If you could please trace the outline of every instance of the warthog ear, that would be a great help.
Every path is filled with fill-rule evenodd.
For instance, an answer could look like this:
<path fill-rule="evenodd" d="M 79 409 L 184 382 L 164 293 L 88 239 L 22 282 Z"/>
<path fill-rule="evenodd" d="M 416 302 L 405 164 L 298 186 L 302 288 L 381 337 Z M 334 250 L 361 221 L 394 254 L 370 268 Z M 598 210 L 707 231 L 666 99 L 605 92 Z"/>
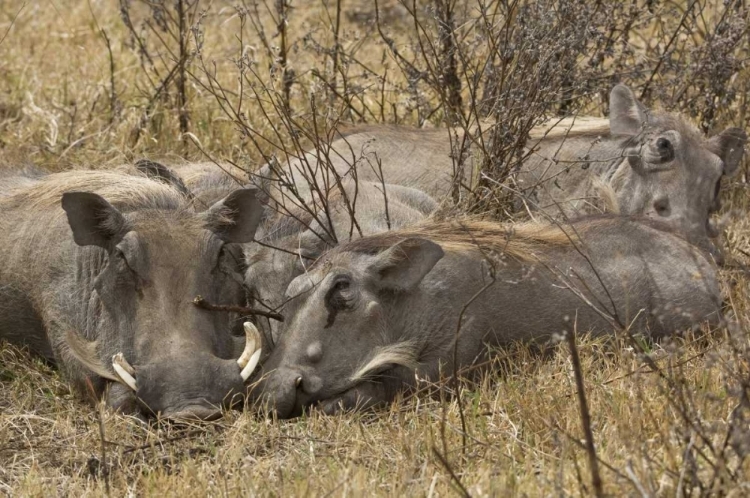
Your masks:
<path fill-rule="evenodd" d="M 252 241 L 263 214 L 263 208 L 256 196 L 256 188 L 243 188 L 234 191 L 226 197 L 209 208 L 205 215 L 207 219 L 206 227 L 228 243 L 247 243 Z"/>
<path fill-rule="evenodd" d="M 744 154 L 744 148 L 747 142 L 747 134 L 743 129 L 737 128 L 728 128 L 718 135 L 710 138 L 708 148 L 722 159 L 724 166 L 723 174 L 729 176 L 733 175 L 736 172 Z"/>
<path fill-rule="evenodd" d="M 427 239 L 415 238 L 410 238 L 397 243 L 378 255 L 370 267 L 371 273 L 375 275 L 379 286 L 385 289 L 401 291 L 407 291 L 416 287 L 444 255 L 443 249 L 437 244 Z"/>
<path fill-rule="evenodd" d="M 173 187 L 179 191 L 189 199 L 195 198 L 192 193 L 187 187 L 181 177 L 171 169 L 159 163 L 146 159 L 141 159 L 135 163 L 135 168 L 140 172 L 144 174 L 149 178 L 160 181 Z"/>
<path fill-rule="evenodd" d="M 640 132 L 642 123 L 646 122 L 646 109 L 637 100 L 633 92 L 626 86 L 622 84 L 618 84 L 612 90 L 610 94 L 610 130 L 612 135 L 621 135 L 632 136 L 636 135 Z"/>
<path fill-rule="evenodd" d="M 73 235 L 74 240 L 79 246 L 95 245 L 110 250 L 119 242 L 127 231 L 125 219 L 122 214 L 102 197 L 96 194 L 88 192 L 67 192 L 62 195 L 62 206 L 66 213 Z"/>

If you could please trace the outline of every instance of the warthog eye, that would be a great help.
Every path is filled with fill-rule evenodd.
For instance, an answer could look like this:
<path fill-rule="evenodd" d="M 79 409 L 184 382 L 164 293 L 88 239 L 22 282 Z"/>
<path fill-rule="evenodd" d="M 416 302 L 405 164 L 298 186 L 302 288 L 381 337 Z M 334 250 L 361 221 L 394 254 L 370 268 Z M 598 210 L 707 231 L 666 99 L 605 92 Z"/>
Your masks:
<path fill-rule="evenodd" d="M 659 137 L 656 142 L 656 151 L 662 163 L 670 161 L 674 159 L 674 149 L 671 141 L 663 137 Z"/>
<path fill-rule="evenodd" d="M 244 275 L 246 268 L 245 261 L 240 249 L 229 245 L 224 245 L 220 251 L 217 263 L 218 270 L 240 285 L 244 287 Z"/>
<path fill-rule="evenodd" d="M 671 148 L 671 144 L 670 141 L 665 138 L 662 137 L 658 139 L 656 144 L 658 149 L 663 150 L 667 150 Z"/>
<path fill-rule="evenodd" d="M 326 302 L 329 307 L 335 310 L 342 310 L 348 308 L 352 299 L 348 292 L 351 286 L 351 280 L 347 277 L 341 277 L 335 281 L 329 290 L 326 296 Z"/>
<path fill-rule="evenodd" d="M 129 272 L 135 275 L 136 273 L 135 271 L 129 262 L 124 252 L 120 249 L 116 248 L 112 255 L 116 263 L 118 272 Z"/>
<path fill-rule="evenodd" d="M 353 300 L 352 294 L 350 290 L 351 285 L 351 281 L 350 277 L 342 275 L 337 278 L 327 292 L 325 296 L 325 306 L 328 312 L 327 322 L 324 328 L 328 328 L 333 325 L 339 312 L 350 308 Z"/>
<path fill-rule="evenodd" d="M 142 282 L 141 278 L 136 271 L 133 264 L 128 259 L 124 251 L 117 247 L 110 253 L 108 265 L 115 271 L 116 278 L 115 281 L 118 285 L 129 287 L 134 287 L 136 291 L 140 293 L 142 286 Z M 103 281 L 98 278 L 95 284 L 95 288 L 99 288 Z"/>

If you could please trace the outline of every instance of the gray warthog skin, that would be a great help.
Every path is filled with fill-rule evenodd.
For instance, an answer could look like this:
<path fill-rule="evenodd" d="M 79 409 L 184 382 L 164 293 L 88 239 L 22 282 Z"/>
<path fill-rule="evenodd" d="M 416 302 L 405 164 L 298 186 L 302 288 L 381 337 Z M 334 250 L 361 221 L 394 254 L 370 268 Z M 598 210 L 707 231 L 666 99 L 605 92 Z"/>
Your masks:
<path fill-rule="evenodd" d="M 252 397 L 282 418 L 298 415 L 305 407 L 320 403 L 326 412 L 365 407 L 392 400 L 396 393 L 415 384 L 415 377 L 437 381 L 442 373 L 452 372 L 454 341 L 460 315 L 465 306 L 457 347 L 457 368 L 485 361 L 489 347 L 502 347 L 514 342 L 543 342 L 575 323 L 578 333 L 608 334 L 619 329 L 618 323 L 629 326 L 632 332 L 658 337 L 682 330 L 704 320 L 714 323 L 720 321 L 720 297 L 713 264 L 699 249 L 672 233 L 626 218 L 599 217 L 579 220 L 564 228 L 572 240 L 559 227 L 529 223 L 510 228 L 485 222 L 449 223 L 428 223 L 412 229 L 366 237 L 332 249 L 305 274 L 292 281 L 287 291 L 289 316 L 277 346 L 263 366 L 263 373 Z"/>
<path fill-rule="evenodd" d="M 11 195 L 0 198 L 0 229 L 4 235 L 0 243 L 0 339 L 25 346 L 56 363 L 82 394 L 90 396 L 89 379 L 97 395 L 107 392 L 107 403 L 119 409 L 176 418 L 188 417 L 209 418 L 217 416 L 233 395 L 245 393 L 237 360 L 246 341 L 237 315 L 200 309 L 191 303 L 198 294 L 211 303 L 243 305 L 247 298 L 242 286 L 241 243 L 251 242 L 263 211 L 252 189 L 239 189 L 206 211 L 198 214 L 184 195 L 168 185 L 142 177 L 112 172 L 73 171 L 40 177 L 33 185 L 14 189 Z M 136 392 L 125 386 L 113 367 L 113 354 L 122 353 L 135 372 Z"/>
<path fill-rule="evenodd" d="M 320 209 L 317 218 L 302 212 L 292 215 L 280 213 L 267 219 L 259 229 L 256 238 L 259 244 L 249 244 L 244 247 L 247 266 L 245 281 L 247 287 L 252 290 L 256 300 L 264 306 L 277 311 L 283 311 L 285 289 L 293 279 L 304 272 L 305 268 L 330 248 L 353 239 L 386 231 L 400 229 L 422 221 L 437 209 L 439 203 L 419 190 L 406 187 L 362 181 L 357 187 L 356 196 L 351 182 L 344 186 L 346 197 L 339 195 L 331 197 L 328 210 Z M 278 339 L 279 323 L 262 318 L 260 322 L 265 333 L 271 331 L 271 339 L 274 343 Z M 352 222 L 350 208 L 353 204 L 356 223 Z"/>
<path fill-rule="evenodd" d="M 600 213 L 603 204 L 615 204 L 614 209 L 624 215 L 646 216 L 664 222 L 683 233 L 693 242 L 708 247 L 708 237 L 717 235 L 709 224 L 709 214 L 718 207 L 718 192 L 721 178 L 735 172 L 742 158 L 747 137 L 742 129 L 730 128 L 708 140 L 682 117 L 665 112 L 648 110 L 637 101 L 631 90 L 620 84 L 611 90 L 609 120 L 585 118 L 563 120 L 550 130 L 548 126 L 533 130 L 527 145 L 527 155 L 511 187 L 519 192 L 519 203 L 529 210 L 541 210 L 555 217 Z M 460 143 L 463 130 L 418 129 L 390 126 L 367 126 L 357 128 L 330 144 L 330 150 L 308 152 L 303 158 L 290 158 L 284 169 L 300 186 L 304 183 L 302 172 L 316 170 L 317 158 L 322 154 L 342 176 L 351 175 L 355 169 L 360 180 L 377 180 L 382 174 L 386 182 L 418 188 L 440 200 L 452 192 L 454 172 L 451 133 Z M 477 166 L 468 155 L 462 180 L 463 184 L 475 184 Z M 266 166 L 259 171 L 259 176 L 269 176 L 270 167 Z"/>

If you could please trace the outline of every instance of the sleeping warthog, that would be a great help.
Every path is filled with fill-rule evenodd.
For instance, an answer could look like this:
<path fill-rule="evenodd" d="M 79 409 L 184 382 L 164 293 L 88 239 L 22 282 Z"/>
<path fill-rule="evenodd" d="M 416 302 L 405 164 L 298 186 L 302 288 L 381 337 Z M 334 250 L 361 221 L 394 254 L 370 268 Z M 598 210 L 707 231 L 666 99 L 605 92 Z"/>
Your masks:
<path fill-rule="evenodd" d="M 303 408 L 319 402 L 326 411 L 363 407 L 392 399 L 399 390 L 415 384 L 415 377 L 437 381 L 441 372 L 451 372 L 455 336 L 462 309 L 466 306 L 457 346 L 458 368 L 470 366 L 487 355 L 487 346 L 502 346 L 514 341 L 544 341 L 575 323 L 579 332 L 611 333 L 623 323 L 635 332 L 646 332 L 657 338 L 705 320 L 716 322 L 720 319 L 720 298 L 714 267 L 704 254 L 681 238 L 650 225 L 623 218 L 580 219 L 564 229 L 530 223 L 510 228 L 483 222 L 461 224 L 435 223 L 360 239 L 331 250 L 308 271 L 289 284 L 289 316 L 277 346 L 263 366 L 264 376 L 253 395 L 283 418 L 299 414 Z"/>
<path fill-rule="evenodd" d="M 238 316 L 200 309 L 191 302 L 199 295 L 211 303 L 242 305 L 247 300 L 242 284 L 241 243 L 252 241 L 262 210 L 252 189 L 238 189 L 203 213 L 196 213 L 183 195 L 170 186 L 141 177 L 109 172 L 76 171 L 50 175 L 0 200 L 2 239 L 0 269 L 0 338 L 25 346 L 57 363 L 78 388 L 85 392 L 88 377 L 99 395 L 109 386 L 108 403 L 113 407 L 176 418 L 189 417 L 208 418 L 216 416 L 233 395 L 244 393 L 244 382 L 260 356 L 258 332 L 249 331 L 247 342 Z"/>
<path fill-rule="evenodd" d="M 532 210 L 541 209 L 557 217 L 561 210 L 567 214 L 597 213 L 603 205 L 600 198 L 602 191 L 621 214 L 643 216 L 657 219 L 686 234 L 691 241 L 704 245 L 715 232 L 708 224 L 710 212 L 718 206 L 717 196 L 721 178 L 734 172 L 740 163 L 748 135 L 741 129 L 730 128 L 708 140 L 682 117 L 665 112 L 648 110 L 637 101 L 631 90 L 619 84 L 610 93 L 610 120 L 591 118 L 568 119 L 532 130 L 527 146 L 531 151 L 518 174 L 514 187 L 522 194 L 519 199 Z M 449 131 L 442 129 L 418 129 L 389 126 L 365 126 L 356 128 L 330 144 L 330 150 L 312 151 L 300 159 L 291 157 L 285 171 L 301 185 L 303 172 L 316 171 L 317 158 L 324 154 L 340 175 L 351 174 L 354 167 L 360 180 L 376 180 L 381 166 L 385 182 L 418 188 L 439 199 L 450 195 L 454 169 Z M 469 156 L 463 176 L 463 184 L 473 184 L 476 166 Z M 259 171 L 259 176 L 271 176 L 267 165 Z M 459 140 L 464 133 L 458 129 Z"/>

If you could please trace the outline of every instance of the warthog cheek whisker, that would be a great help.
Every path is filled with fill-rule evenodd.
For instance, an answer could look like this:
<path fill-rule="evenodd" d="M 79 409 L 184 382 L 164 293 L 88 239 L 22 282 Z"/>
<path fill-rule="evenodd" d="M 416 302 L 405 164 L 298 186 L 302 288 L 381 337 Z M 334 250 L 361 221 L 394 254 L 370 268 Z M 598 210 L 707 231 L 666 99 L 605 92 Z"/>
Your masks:
<path fill-rule="evenodd" d="M 131 365 L 127 361 L 122 353 L 116 353 L 112 359 L 112 365 L 115 371 L 124 384 L 131 388 L 133 391 L 137 391 L 137 386 L 135 378 L 135 371 Z"/>

